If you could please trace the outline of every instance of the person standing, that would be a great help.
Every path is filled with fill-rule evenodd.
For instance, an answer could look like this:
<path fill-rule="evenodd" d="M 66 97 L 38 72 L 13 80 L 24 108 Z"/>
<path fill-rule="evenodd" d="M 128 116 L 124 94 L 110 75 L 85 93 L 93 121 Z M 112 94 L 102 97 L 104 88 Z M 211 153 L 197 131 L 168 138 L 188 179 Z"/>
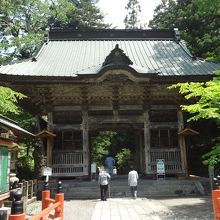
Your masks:
<path fill-rule="evenodd" d="M 102 201 L 107 201 L 107 197 L 108 187 L 109 181 L 111 177 L 110 176 L 104 169 L 105 168 L 101 168 L 101 170 L 99 174 L 98 182 L 100 186 L 101 198 Z"/>
<path fill-rule="evenodd" d="M 130 171 L 128 174 L 128 185 L 130 188 L 132 196 L 132 198 L 136 199 L 137 197 L 137 189 L 138 181 L 139 177 L 137 171 L 133 168 L 135 167 L 131 166 Z"/>
<path fill-rule="evenodd" d="M 113 168 L 115 164 L 115 161 L 113 157 L 111 156 L 107 156 L 109 157 L 106 157 L 105 161 L 105 165 L 107 169 L 107 170 L 111 177 L 112 177 L 113 173 Z"/>

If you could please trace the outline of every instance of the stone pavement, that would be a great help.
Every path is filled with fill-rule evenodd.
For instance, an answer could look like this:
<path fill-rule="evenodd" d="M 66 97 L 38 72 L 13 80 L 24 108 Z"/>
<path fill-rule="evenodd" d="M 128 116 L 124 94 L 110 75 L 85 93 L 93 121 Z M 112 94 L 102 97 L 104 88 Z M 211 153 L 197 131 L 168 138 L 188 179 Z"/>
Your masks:
<path fill-rule="evenodd" d="M 110 199 L 106 202 L 102 201 L 97 201 L 91 220 L 156 220 L 165 219 L 169 220 L 198 219 L 213 219 L 212 207 L 209 199 L 205 198 L 180 198 L 158 199 L 153 199 L 141 198 L 135 200 L 127 198 L 118 199 L 116 198 L 114 199 Z"/>
<path fill-rule="evenodd" d="M 64 219 L 67 220 L 213 220 L 212 202 L 210 196 L 198 196 L 196 197 L 175 197 L 165 198 L 167 197 L 159 198 L 138 198 L 134 200 L 130 198 L 110 198 L 106 202 L 99 199 L 89 200 L 66 200 L 64 204 Z M 32 215 L 36 214 L 41 209 L 41 204 L 38 200 L 38 202 L 34 203 L 29 206 L 27 214 Z"/>

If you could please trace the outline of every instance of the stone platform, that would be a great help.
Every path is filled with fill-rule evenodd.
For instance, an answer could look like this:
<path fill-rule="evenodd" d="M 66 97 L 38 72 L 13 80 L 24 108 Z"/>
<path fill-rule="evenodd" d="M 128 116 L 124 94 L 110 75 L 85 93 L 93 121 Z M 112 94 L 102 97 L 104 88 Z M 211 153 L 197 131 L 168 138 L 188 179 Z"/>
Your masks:
<path fill-rule="evenodd" d="M 209 184 L 208 179 L 192 178 L 188 179 L 166 178 L 167 179 L 153 180 L 145 179 L 140 178 L 138 186 L 138 197 L 151 197 L 164 196 L 162 197 L 171 196 L 187 196 L 206 195 L 210 193 Z M 63 179 L 62 182 L 63 191 L 65 194 L 65 199 L 96 199 L 100 197 L 100 191 L 98 183 L 96 180 L 91 180 Z M 111 180 L 110 185 L 110 198 L 117 198 L 130 197 L 130 192 L 127 181 L 127 176 L 116 176 Z M 57 184 L 53 182 L 49 184 L 49 187 L 52 191 L 52 195 L 55 193 Z M 43 187 L 43 183 L 42 182 L 39 186 L 38 190 L 40 193 Z"/>

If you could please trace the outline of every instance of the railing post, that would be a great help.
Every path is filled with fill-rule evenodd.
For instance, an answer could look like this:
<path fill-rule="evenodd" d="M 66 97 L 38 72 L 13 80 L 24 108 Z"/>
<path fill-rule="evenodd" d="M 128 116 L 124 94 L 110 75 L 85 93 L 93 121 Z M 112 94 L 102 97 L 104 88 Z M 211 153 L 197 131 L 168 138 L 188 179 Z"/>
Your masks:
<path fill-rule="evenodd" d="M 58 183 L 57 194 L 55 196 L 55 203 L 60 202 L 60 206 L 55 209 L 55 217 L 61 217 L 62 220 L 64 217 L 64 193 L 62 191 L 62 183 L 60 180 Z"/>
<path fill-rule="evenodd" d="M 220 182 L 220 177 L 218 174 L 217 178 L 213 178 L 213 183 L 212 196 L 213 208 L 214 214 L 214 218 L 215 220 L 219 220 L 220 218 L 220 188 L 219 190 Z"/>
<path fill-rule="evenodd" d="M 49 186 L 48 182 L 45 182 L 44 185 L 44 190 L 42 192 L 42 210 L 43 210 L 48 207 L 49 204 L 48 203 L 47 199 L 50 199 L 50 193 Z"/>
<path fill-rule="evenodd" d="M 28 182 L 29 188 L 29 198 L 32 199 L 33 195 L 33 190 L 34 192 L 33 185 L 33 180 L 29 180 Z"/>
<path fill-rule="evenodd" d="M 23 207 L 22 194 L 21 190 L 17 190 L 14 194 L 14 196 L 11 209 L 11 213 L 9 217 L 9 220 L 25 220 L 25 213 L 23 211 Z"/>

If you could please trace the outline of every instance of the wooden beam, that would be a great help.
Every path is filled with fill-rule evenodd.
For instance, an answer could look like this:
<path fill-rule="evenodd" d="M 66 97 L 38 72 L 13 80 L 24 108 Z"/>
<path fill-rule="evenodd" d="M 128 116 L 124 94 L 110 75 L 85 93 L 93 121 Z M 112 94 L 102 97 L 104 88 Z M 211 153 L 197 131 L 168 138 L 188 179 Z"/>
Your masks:
<path fill-rule="evenodd" d="M 150 108 L 152 110 L 164 110 L 177 109 L 177 105 L 151 105 Z"/>
<path fill-rule="evenodd" d="M 53 111 L 81 111 L 81 106 L 55 106 L 53 109 Z"/>
<path fill-rule="evenodd" d="M 81 124 L 67 124 L 69 125 L 63 124 L 54 124 L 53 126 L 53 130 L 81 130 Z"/>

